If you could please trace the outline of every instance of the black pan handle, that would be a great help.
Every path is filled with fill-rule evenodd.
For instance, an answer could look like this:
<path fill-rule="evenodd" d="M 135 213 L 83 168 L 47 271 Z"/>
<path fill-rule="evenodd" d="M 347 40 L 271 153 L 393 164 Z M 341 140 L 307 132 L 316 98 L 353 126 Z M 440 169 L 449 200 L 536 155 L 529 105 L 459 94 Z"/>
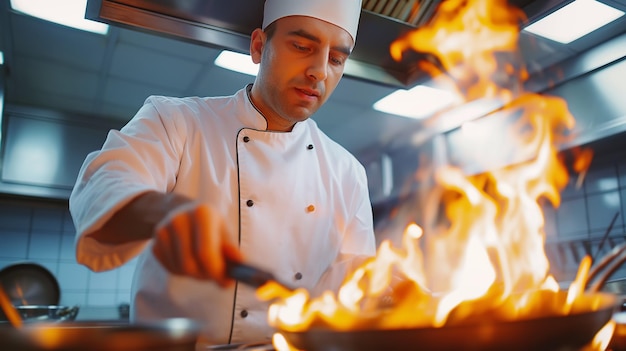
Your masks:
<path fill-rule="evenodd" d="M 230 260 L 226 260 L 226 270 L 229 277 L 253 287 L 257 288 L 271 281 L 276 281 L 276 280 L 273 274 L 256 267 L 250 265 L 242 262 L 237 262 Z"/>

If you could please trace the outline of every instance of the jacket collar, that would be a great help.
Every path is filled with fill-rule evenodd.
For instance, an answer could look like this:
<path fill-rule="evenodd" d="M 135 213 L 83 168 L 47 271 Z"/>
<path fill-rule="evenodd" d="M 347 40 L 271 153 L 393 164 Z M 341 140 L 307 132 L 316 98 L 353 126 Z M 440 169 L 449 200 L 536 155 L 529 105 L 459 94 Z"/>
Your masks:
<path fill-rule="evenodd" d="M 238 100 L 243 100 L 245 105 L 246 115 L 251 117 L 249 123 L 252 123 L 251 128 L 264 131 L 267 130 L 267 120 L 260 110 L 255 106 L 252 100 L 250 95 L 253 84 L 248 84 L 245 88 L 240 90 L 238 94 Z M 299 130 L 307 123 L 298 122 L 293 126 L 292 132 Z M 305 122 L 311 119 L 309 117 Z M 241 95 L 245 95 L 245 97 L 241 97 Z"/>

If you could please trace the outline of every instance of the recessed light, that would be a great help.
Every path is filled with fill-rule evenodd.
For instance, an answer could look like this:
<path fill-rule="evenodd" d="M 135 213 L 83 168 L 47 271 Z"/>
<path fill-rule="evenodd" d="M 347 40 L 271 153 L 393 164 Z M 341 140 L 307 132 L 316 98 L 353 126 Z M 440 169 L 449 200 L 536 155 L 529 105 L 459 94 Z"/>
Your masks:
<path fill-rule="evenodd" d="M 593 0 L 576 0 L 551 14 L 526 27 L 525 31 L 565 44 L 567 44 L 582 37 L 611 22 L 624 15 L 624 12 L 603 3 Z"/>
<path fill-rule="evenodd" d="M 14 10 L 36 17 L 70 27 L 103 35 L 107 34 L 109 26 L 107 24 L 85 19 L 86 0 L 11 0 L 11 6 Z"/>
<path fill-rule="evenodd" d="M 445 108 L 451 106 L 454 102 L 458 100 L 457 96 L 447 91 L 433 88 L 422 85 L 419 85 L 408 90 L 402 89 L 396 91 L 384 97 L 376 102 L 373 107 L 375 110 L 400 116 L 416 119 L 424 119 Z"/>
<path fill-rule="evenodd" d="M 220 53 L 214 62 L 216 65 L 226 69 L 250 75 L 256 76 L 258 72 L 259 66 L 258 64 L 254 64 L 250 56 L 248 55 L 225 50 Z"/>

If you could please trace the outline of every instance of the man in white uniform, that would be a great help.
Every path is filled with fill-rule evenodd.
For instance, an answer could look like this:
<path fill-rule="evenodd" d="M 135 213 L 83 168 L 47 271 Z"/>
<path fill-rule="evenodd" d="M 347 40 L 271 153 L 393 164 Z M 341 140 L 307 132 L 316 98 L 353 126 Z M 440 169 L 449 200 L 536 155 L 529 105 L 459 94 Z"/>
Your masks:
<path fill-rule="evenodd" d="M 360 0 L 266 0 L 263 29 L 256 29 L 251 35 L 251 58 L 261 67 L 253 84 L 228 97 L 191 98 L 149 97 L 133 119 L 122 130 L 110 132 L 101 150 L 91 153 L 85 161 L 70 199 L 70 208 L 77 231 L 77 260 L 96 272 L 113 269 L 139 255 L 132 291 L 131 319 L 150 320 L 185 316 L 203 323 L 203 337 L 211 343 L 226 343 L 266 341 L 273 333 L 267 322 L 267 303 L 256 300 L 254 289 L 234 282 L 225 275 L 225 260 L 244 261 L 274 273 L 279 279 L 317 294 L 326 289 L 337 290 L 346 273 L 376 251 L 365 169 L 352 155 L 325 135 L 309 117 L 327 100 L 341 78 L 347 58 L 354 46 L 361 5 Z"/>

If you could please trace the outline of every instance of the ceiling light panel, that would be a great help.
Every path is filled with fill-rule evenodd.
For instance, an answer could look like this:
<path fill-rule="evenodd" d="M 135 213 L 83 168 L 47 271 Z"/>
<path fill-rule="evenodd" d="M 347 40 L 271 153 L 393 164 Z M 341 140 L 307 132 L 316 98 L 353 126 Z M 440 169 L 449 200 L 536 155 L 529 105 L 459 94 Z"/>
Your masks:
<path fill-rule="evenodd" d="M 526 31 L 545 38 L 565 44 L 572 42 L 623 16 L 624 12 L 603 3 L 593 0 L 576 0 L 551 14 L 535 22 L 524 29 Z"/>
<path fill-rule="evenodd" d="M 213 63 L 218 66 L 230 70 L 254 76 L 256 76 L 258 72 L 259 66 L 258 64 L 254 64 L 250 56 L 248 55 L 225 50 L 220 53 Z"/>
<path fill-rule="evenodd" d="M 445 108 L 450 106 L 457 101 L 457 96 L 445 90 L 436 89 L 422 85 L 419 85 L 409 90 L 400 89 L 382 98 L 373 105 L 374 109 L 382 112 L 415 119 L 424 119 Z"/>
<path fill-rule="evenodd" d="M 11 0 L 11 6 L 13 10 L 17 11 L 52 22 L 74 28 L 104 35 L 107 34 L 109 26 L 107 24 L 85 19 L 85 12 L 87 0 Z"/>

